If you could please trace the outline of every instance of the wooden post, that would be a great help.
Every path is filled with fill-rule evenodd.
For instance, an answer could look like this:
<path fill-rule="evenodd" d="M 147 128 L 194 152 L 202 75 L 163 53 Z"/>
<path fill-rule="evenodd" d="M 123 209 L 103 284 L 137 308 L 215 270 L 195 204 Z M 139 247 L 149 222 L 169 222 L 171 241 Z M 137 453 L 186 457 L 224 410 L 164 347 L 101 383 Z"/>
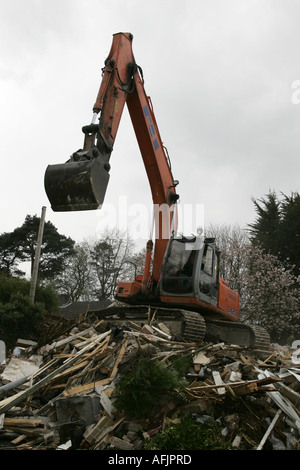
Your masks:
<path fill-rule="evenodd" d="M 45 219 L 46 207 L 44 206 L 43 205 L 39 228 L 37 243 L 35 255 L 34 262 L 33 270 L 31 279 L 30 292 L 29 296 L 31 303 L 34 303 L 35 294 L 37 281 L 39 262 L 42 242 L 44 226 Z"/>

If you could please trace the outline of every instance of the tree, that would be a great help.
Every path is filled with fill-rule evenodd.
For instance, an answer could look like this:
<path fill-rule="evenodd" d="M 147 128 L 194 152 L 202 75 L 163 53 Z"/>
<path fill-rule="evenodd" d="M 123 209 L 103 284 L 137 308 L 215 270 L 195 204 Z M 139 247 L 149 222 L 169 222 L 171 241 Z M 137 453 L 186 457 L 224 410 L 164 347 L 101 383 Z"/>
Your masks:
<path fill-rule="evenodd" d="M 9 275 L 9 274 L 16 275 L 25 275 L 22 271 L 18 269 L 18 264 L 25 259 L 22 249 L 20 237 L 14 232 L 8 233 L 6 232 L 0 235 L 0 272 Z"/>
<path fill-rule="evenodd" d="M 83 242 L 75 245 L 74 250 L 74 254 L 67 259 L 65 268 L 62 274 L 56 278 L 56 285 L 59 287 L 60 293 L 65 294 L 72 302 L 85 299 L 90 300 L 92 296 L 91 277 L 90 252 L 90 248 L 87 242 Z"/>
<path fill-rule="evenodd" d="M 249 224 L 249 230 L 252 242 L 264 247 L 265 251 L 277 255 L 280 251 L 280 239 L 281 217 L 281 203 L 274 191 L 270 191 L 266 197 L 259 200 L 252 199 L 258 216 L 256 220 L 253 224 Z"/>
<path fill-rule="evenodd" d="M 242 311 L 243 319 L 260 325 L 266 328 L 269 332 L 272 340 L 285 344 L 288 340 L 295 339 L 300 337 L 300 277 L 297 278 L 291 269 L 286 268 L 279 258 L 274 255 L 265 252 L 262 248 L 257 246 L 248 248 L 248 257 L 246 283 L 242 300 Z"/>
<path fill-rule="evenodd" d="M 130 281 L 135 280 L 135 279 L 137 275 L 141 275 L 144 273 L 144 269 L 146 253 L 146 248 L 142 248 L 139 252 L 135 252 L 128 258 L 124 260 L 124 269 L 126 264 L 128 268 L 127 270 L 123 269 L 122 276 L 123 274 L 122 280 L 126 281 L 126 280 Z"/>
<path fill-rule="evenodd" d="M 116 229 L 111 230 L 106 229 L 100 239 L 95 241 L 91 247 L 90 252 L 90 261 L 93 273 L 95 277 L 94 289 L 94 295 L 100 300 L 112 298 L 120 275 L 124 273 L 128 267 L 126 261 L 129 259 L 132 252 L 133 242 L 127 234 L 122 233 Z"/>
<path fill-rule="evenodd" d="M 231 288 L 239 293 L 241 306 L 240 317 L 241 321 L 263 326 L 270 332 L 272 341 L 285 342 L 290 338 L 296 338 L 300 336 L 299 316 L 300 308 L 300 278 L 296 276 L 291 268 L 286 266 L 277 256 L 267 252 L 257 244 L 251 244 L 247 230 L 243 230 L 238 226 L 212 226 L 207 229 L 207 236 L 215 236 L 217 244 L 221 250 L 220 274 L 229 284 Z"/>
<path fill-rule="evenodd" d="M 28 296 L 30 288 L 30 281 L 18 277 L 8 276 L 0 273 L 0 302 L 5 303 L 9 302 L 14 293 L 18 292 L 24 296 Z M 56 291 L 52 285 L 48 284 L 42 286 L 38 286 L 37 289 L 35 298 L 37 302 L 43 304 L 44 310 L 48 312 L 52 312 L 57 310 L 58 306 L 58 297 Z"/>
<path fill-rule="evenodd" d="M 282 218 L 280 234 L 281 254 L 280 258 L 288 261 L 292 267 L 294 264 L 294 269 L 295 274 L 300 274 L 300 195 L 297 193 L 292 193 L 291 196 L 285 196 L 281 204 L 281 214 Z"/>
<path fill-rule="evenodd" d="M 300 274 L 300 247 L 299 242 L 300 238 L 300 196 L 297 192 L 291 193 L 291 197 L 283 194 L 281 201 L 273 190 L 264 198 L 258 201 L 254 199 L 253 200 L 258 215 L 256 221 L 248 226 L 252 243 L 260 246 L 264 248 L 266 252 L 278 256 L 280 260 L 292 266 L 295 274 Z"/>
<path fill-rule="evenodd" d="M 25 337 L 28 339 L 36 340 L 38 336 L 38 333 L 43 321 L 43 306 L 38 303 L 33 304 L 29 301 L 29 297 L 19 292 L 15 292 L 11 297 L 8 303 L 0 303 L 0 334 L 9 348 L 13 347 L 18 337 Z"/>
<path fill-rule="evenodd" d="M 45 312 L 52 312 L 56 311 L 58 304 L 58 300 L 55 292 L 50 285 L 44 286 L 38 286 L 36 293 L 36 300 L 33 305 L 29 300 L 29 295 L 30 283 L 27 279 L 22 279 L 18 277 L 6 276 L 3 273 L 0 277 L 0 336 L 9 348 L 13 347 L 18 337 L 23 337 L 30 339 L 37 340 L 39 336 L 40 328 L 43 322 Z"/>
<path fill-rule="evenodd" d="M 246 267 L 248 253 L 248 247 L 250 244 L 248 232 L 237 225 L 232 226 L 228 225 L 211 225 L 205 229 L 205 236 L 216 238 L 216 244 L 221 253 L 220 260 L 220 276 L 229 283 L 230 287 L 241 295 L 242 297 L 245 283 Z"/>
<path fill-rule="evenodd" d="M 27 215 L 24 222 L 21 227 L 16 228 L 13 232 L 0 235 L 0 269 L 4 272 L 12 274 L 17 272 L 21 273 L 21 271 L 16 271 L 18 264 L 24 261 L 31 261 L 31 272 L 33 268 L 40 218 L 35 215 L 33 216 Z M 52 279 L 61 272 L 68 257 L 73 253 L 74 241 L 69 237 L 59 234 L 55 226 L 49 220 L 44 226 L 43 240 L 39 266 L 39 277 L 41 280 Z"/>
<path fill-rule="evenodd" d="M 81 300 L 112 299 L 116 286 L 119 280 L 128 281 L 132 281 L 137 274 L 142 274 L 143 272 L 145 257 L 145 248 L 139 252 L 133 253 L 134 245 L 130 238 L 115 229 L 113 230 L 105 229 L 99 239 L 91 240 L 87 240 L 74 245 L 74 254 L 67 261 L 63 273 L 55 278 L 55 284 L 59 292 L 67 296 L 72 302 Z"/>

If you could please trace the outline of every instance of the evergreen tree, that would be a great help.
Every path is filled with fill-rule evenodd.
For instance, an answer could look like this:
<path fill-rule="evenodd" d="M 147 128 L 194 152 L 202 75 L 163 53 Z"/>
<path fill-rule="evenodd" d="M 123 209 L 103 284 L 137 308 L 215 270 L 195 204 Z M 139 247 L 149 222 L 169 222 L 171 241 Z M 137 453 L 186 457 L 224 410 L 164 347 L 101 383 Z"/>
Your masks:
<path fill-rule="evenodd" d="M 9 274 L 21 274 L 22 272 L 18 269 L 18 265 L 22 262 L 27 261 L 31 261 L 31 270 L 33 269 L 38 233 L 40 222 L 40 218 L 35 215 L 33 216 L 27 215 L 23 224 L 10 233 L 4 233 L 0 235 L 0 271 Z M 45 223 L 44 228 L 39 267 L 39 275 L 40 279 L 51 279 L 63 271 L 65 260 L 73 253 L 73 249 L 75 242 L 70 238 L 63 235 L 59 234 L 55 226 L 49 221 Z"/>
<path fill-rule="evenodd" d="M 25 256 L 22 250 L 22 242 L 19 237 L 15 232 L 6 232 L 0 235 L 0 273 L 4 273 L 6 275 L 21 275 L 25 273 L 18 269 L 18 264 L 25 260 Z"/>
<path fill-rule="evenodd" d="M 263 247 L 267 253 L 277 255 L 280 250 L 280 245 L 279 238 L 280 240 L 281 217 L 281 204 L 275 192 L 271 190 L 268 195 L 260 200 L 252 199 L 255 206 L 256 211 L 258 215 L 256 220 L 253 224 L 249 224 L 250 237 L 252 242 Z"/>
<path fill-rule="evenodd" d="M 275 192 L 271 191 L 266 197 L 259 200 L 252 199 L 257 213 L 257 218 L 254 223 L 248 225 L 252 244 L 262 247 L 266 252 L 276 256 L 289 267 L 293 267 L 295 274 L 300 274 L 300 194 L 291 192 L 291 196 L 282 195 L 282 200 L 279 200 Z"/>
<path fill-rule="evenodd" d="M 280 258 L 283 258 L 287 260 L 291 266 L 295 266 L 294 270 L 296 274 L 300 274 L 300 195 L 297 193 L 292 193 L 291 196 L 284 196 L 282 203 L 282 218 L 280 234 L 280 241 L 281 249 Z"/>

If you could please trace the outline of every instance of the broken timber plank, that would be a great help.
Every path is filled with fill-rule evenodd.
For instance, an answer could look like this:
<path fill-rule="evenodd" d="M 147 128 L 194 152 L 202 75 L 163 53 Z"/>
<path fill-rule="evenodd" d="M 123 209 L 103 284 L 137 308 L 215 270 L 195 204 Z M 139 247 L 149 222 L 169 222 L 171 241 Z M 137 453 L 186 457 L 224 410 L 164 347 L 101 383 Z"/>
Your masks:
<path fill-rule="evenodd" d="M 281 414 L 282 410 L 278 410 L 275 416 L 269 426 L 266 432 L 256 450 L 262 450 L 263 447 L 268 438 L 276 423 Z"/>
<path fill-rule="evenodd" d="M 152 325 L 152 329 L 159 335 L 166 339 L 171 340 L 171 335 Z"/>
<path fill-rule="evenodd" d="M 116 360 L 110 377 L 112 380 L 116 377 L 118 369 L 119 364 L 121 361 L 126 350 L 127 345 L 128 341 L 127 339 L 123 344 L 120 350 L 117 360 Z"/>
<path fill-rule="evenodd" d="M 294 423 L 294 424 L 299 433 L 300 431 L 300 416 L 299 414 L 289 400 L 283 396 L 281 394 L 274 386 L 274 391 L 267 391 L 266 393 L 276 404 Z M 259 373 L 258 377 L 263 379 L 266 378 L 275 378 L 266 370 Z"/>
<path fill-rule="evenodd" d="M 300 400 L 300 394 L 291 388 L 282 383 L 277 383 L 276 386 L 282 395 L 286 397 L 295 407 L 299 406 Z"/>
<path fill-rule="evenodd" d="M 133 444 L 129 442 L 114 436 L 112 436 L 109 441 L 108 443 L 116 449 L 121 450 L 132 450 L 134 446 Z"/>
<path fill-rule="evenodd" d="M 44 424 L 42 420 L 41 419 L 31 418 L 4 418 L 4 426 L 6 427 L 10 426 L 17 427 L 36 427 Z"/>
<path fill-rule="evenodd" d="M 20 435 L 16 438 L 11 441 L 12 444 L 15 445 L 19 444 L 21 442 L 28 437 L 27 436 L 26 434 L 22 434 Z"/>
<path fill-rule="evenodd" d="M 217 371 L 213 371 L 212 373 L 215 384 L 219 386 L 222 385 L 224 385 L 224 383 L 219 372 Z M 217 390 L 218 394 L 221 395 L 225 394 L 226 392 L 224 387 L 218 387 Z"/>
<path fill-rule="evenodd" d="M 281 381 L 281 378 L 269 377 L 264 377 L 259 379 L 250 381 L 246 381 L 226 383 L 222 382 L 221 384 L 210 385 L 206 385 L 208 384 L 196 386 L 194 382 L 192 388 L 186 388 L 187 391 L 198 392 L 205 392 L 211 390 L 222 388 L 227 389 L 231 388 L 234 392 L 238 394 L 239 389 L 241 386 L 241 391 L 246 387 L 248 387 L 248 393 L 252 393 L 253 390 L 255 390 L 255 385 L 266 385 L 275 382 Z"/>
<path fill-rule="evenodd" d="M 53 348 L 57 348 L 66 344 L 67 344 L 72 341 L 76 340 L 78 335 L 80 336 L 83 337 L 91 332 L 93 329 L 94 328 L 90 327 L 85 330 L 81 332 L 77 335 L 77 334 L 72 335 L 65 338 L 61 340 L 57 341 L 56 341 L 50 345 Z M 87 339 L 86 337 L 85 339 Z"/>
<path fill-rule="evenodd" d="M 26 390 L 9 398 L 8 402 L 0 406 L 0 414 L 4 413 L 18 403 L 19 403 L 24 399 L 31 395 L 38 390 L 56 376 L 66 369 L 76 361 L 78 357 L 82 355 L 96 343 L 105 338 L 112 331 L 110 330 L 98 336 L 95 340 L 80 351 L 77 354 L 74 358 L 71 358 L 66 361 L 59 367 L 47 376 Z"/>
<path fill-rule="evenodd" d="M 108 416 L 103 416 L 98 422 L 84 433 L 84 437 L 87 442 L 91 445 L 95 444 L 102 439 L 109 433 L 115 429 L 125 418 L 126 417 L 121 417 L 120 419 L 115 422 Z"/>
<path fill-rule="evenodd" d="M 30 340 L 23 339 L 19 338 L 20 339 L 17 339 L 16 345 L 19 346 L 29 347 L 33 347 L 37 346 L 37 342 Z"/>
<path fill-rule="evenodd" d="M 84 361 L 77 364 L 76 364 L 71 367 L 70 367 L 58 374 L 52 379 L 53 381 L 66 376 L 73 373 L 89 364 L 89 361 Z"/>
<path fill-rule="evenodd" d="M 64 396 L 70 396 L 84 392 L 86 393 L 87 392 L 91 390 L 94 390 L 96 386 L 107 385 L 108 385 L 114 380 L 111 378 L 106 378 L 108 379 L 104 379 L 86 384 L 77 386 L 74 387 L 64 391 L 62 394 Z"/>
<path fill-rule="evenodd" d="M 114 415 L 115 409 L 113 406 L 112 402 L 109 397 L 105 390 L 105 387 L 103 386 L 96 386 L 95 389 L 96 393 L 100 396 L 100 402 L 103 408 L 110 417 L 112 419 L 114 419 Z"/>

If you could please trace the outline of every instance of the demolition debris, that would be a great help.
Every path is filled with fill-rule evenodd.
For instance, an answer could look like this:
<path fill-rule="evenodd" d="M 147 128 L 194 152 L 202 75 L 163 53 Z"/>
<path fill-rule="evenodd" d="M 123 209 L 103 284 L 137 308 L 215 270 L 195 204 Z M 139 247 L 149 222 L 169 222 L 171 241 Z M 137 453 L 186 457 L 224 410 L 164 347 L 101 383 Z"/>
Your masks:
<path fill-rule="evenodd" d="M 187 342 L 178 337 L 160 320 L 150 321 L 146 314 L 145 320 L 139 324 L 126 320 L 116 322 L 104 319 L 93 311 L 77 321 L 67 321 L 53 317 L 37 343 L 20 338 L 12 354 L 0 364 L 0 449 L 65 450 L 141 450 L 145 449 L 176 450 L 221 449 L 258 450 L 300 450 L 300 367 L 293 360 L 292 348 L 272 344 L 270 350 L 254 350 L 234 345 L 221 343 Z M 185 429 L 179 445 L 173 437 L 167 440 L 174 429 Z M 200 435 L 211 427 L 214 431 L 202 443 Z"/>

